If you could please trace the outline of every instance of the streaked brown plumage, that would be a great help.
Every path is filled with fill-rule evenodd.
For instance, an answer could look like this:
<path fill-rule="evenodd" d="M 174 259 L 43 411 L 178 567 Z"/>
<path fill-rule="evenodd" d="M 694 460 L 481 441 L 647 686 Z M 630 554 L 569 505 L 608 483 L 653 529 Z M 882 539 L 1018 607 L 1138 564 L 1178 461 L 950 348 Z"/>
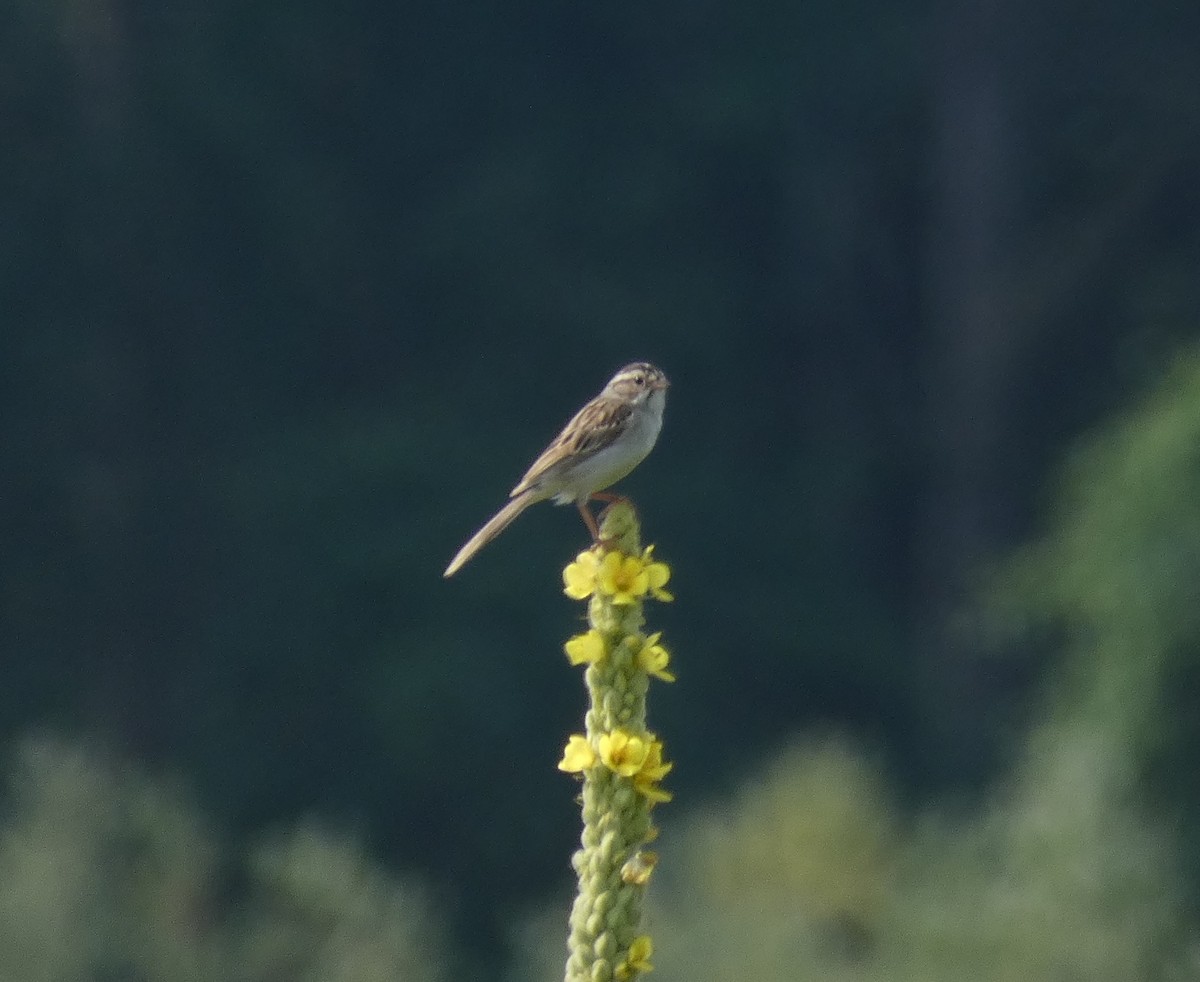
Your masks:
<path fill-rule="evenodd" d="M 595 521 L 586 507 L 589 500 L 627 475 L 649 454 L 660 431 L 668 379 L 661 371 L 648 363 L 636 362 L 619 369 L 599 395 L 583 407 L 537 459 L 510 493 L 512 500 L 493 517 L 460 549 L 443 574 L 450 577 L 533 503 L 553 499 L 557 504 L 576 503 L 594 538 L 597 534 Z"/>

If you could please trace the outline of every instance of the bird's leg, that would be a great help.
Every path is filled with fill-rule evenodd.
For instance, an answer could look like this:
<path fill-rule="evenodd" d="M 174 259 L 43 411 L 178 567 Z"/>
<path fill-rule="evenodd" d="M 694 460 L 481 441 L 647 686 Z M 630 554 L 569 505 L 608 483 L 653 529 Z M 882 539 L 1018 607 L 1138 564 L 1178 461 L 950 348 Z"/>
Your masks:
<path fill-rule="evenodd" d="M 633 501 L 626 496 L 616 493 L 604 491 L 592 492 L 585 501 L 577 501 L 576 503 L 591 533 L 594 545 L 604 548 L 611 548 L 613 540 L 604 539 L 600 535 L 598 522 L 591 514 L 586 503 L 594 499 L 607 503 L 600 513 L 601 521 L 610 509 L 617 503 L 625 503 L 633 507 Z"/>
<path fill-rule="evenodd" d="M 576 501 L 576 505 L 583 520 L 587 526 L 593 542 L 596 545 L 603 545 L 600 535 L 598 524 L 592 515 L 588 506 L 590 497 L 586 497 Z"/>

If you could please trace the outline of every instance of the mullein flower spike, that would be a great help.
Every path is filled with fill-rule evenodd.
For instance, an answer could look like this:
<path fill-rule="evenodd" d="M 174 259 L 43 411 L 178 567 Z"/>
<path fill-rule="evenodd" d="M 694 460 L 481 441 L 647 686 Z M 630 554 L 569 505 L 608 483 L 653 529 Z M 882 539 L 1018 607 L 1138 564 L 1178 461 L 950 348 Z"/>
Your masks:
<path fill-rule="evenodd" d="M 564 593 L 574 599 L 588 601 L 588 631 L 570 639 L 563 648 L 571 665 L 584 666 L 590 704 L 585 721 L 585 733 L 570 736 L 558 768 L 583 777 L 581 846 L 572 860 L 579 884 L 571 915 L 565 982 L 624 982 L 651 971 L 652 941 L 640 931 L 644 891 L 658 857 L 642 848 L 658 834 L 650 818 L 653 807 L 672 798 L 659 784 L 674 765 L 664 760 L 663 744 L 646 725 L 646 697 L 651 676 L 667 683 L 675 680 L 660 633 L 643 634 L 645 599 L 673 600 L 665 588 L 671 576 L 668 566 L 653 557 L 653 547 L 641 548 L 636 513 L 624 501 L 608 508 L 601 529 L 602 545 L 580 554 L 563 571 Z"/>

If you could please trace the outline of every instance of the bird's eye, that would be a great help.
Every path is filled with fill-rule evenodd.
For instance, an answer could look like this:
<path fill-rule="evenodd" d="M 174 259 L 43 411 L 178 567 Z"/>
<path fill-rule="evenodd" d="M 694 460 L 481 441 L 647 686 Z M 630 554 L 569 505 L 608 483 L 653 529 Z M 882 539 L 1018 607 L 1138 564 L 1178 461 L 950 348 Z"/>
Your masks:
<path fill-rule="evenodd" d="M 635 375 L 633 380 L 637 386 L 641 386 L 645 384 L 645 376 L 641 374 Z"/>

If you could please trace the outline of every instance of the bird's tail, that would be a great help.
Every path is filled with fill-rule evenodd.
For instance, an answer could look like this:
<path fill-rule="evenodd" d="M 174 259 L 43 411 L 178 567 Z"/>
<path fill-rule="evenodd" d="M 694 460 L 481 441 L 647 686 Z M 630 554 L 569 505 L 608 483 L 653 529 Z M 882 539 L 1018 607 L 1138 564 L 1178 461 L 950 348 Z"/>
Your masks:
<path fill-rule="evenodd" d="M 514 498 L 495 515 L 459 550 L 442 575 L 447 578 L 451 576 L 470 560 L 476 553 L 494 539 L 529 506 L 542 499 L 535 496 L 531 489 Z"/>

